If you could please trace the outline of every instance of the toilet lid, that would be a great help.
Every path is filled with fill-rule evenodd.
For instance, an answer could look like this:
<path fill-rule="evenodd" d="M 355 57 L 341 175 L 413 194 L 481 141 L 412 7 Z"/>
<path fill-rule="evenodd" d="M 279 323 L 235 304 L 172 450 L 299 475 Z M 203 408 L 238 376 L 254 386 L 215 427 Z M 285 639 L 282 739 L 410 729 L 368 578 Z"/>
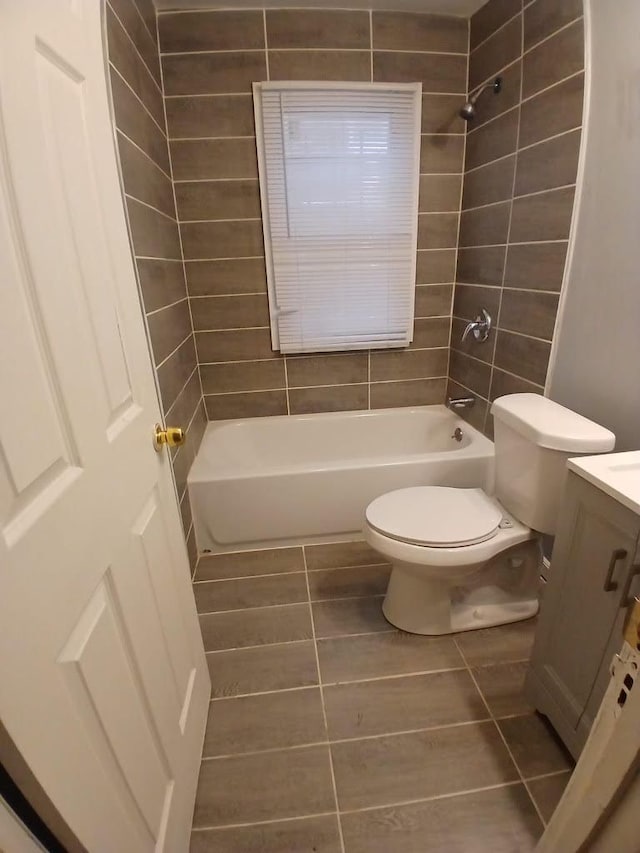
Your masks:
<path fill-rule="evenodd" d="M 501 508 L 480 489 L 467 489 L 431 486 L 402 489 L 387 493 L 374 500 L 366 509 L 366 518 L 369 525 L 385 536 L 410 543 L 436 547 L 454 547 L 474 544 L 489 539 L 495 535 L 503 518 Z"/>

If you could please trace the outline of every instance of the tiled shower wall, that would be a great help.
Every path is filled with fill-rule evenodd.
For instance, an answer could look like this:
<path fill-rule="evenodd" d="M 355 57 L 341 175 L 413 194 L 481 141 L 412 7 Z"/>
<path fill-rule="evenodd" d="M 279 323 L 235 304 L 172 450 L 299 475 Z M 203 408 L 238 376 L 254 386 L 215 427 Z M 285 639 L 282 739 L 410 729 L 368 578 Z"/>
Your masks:
<path fill-rule="evenodd" d="M 465 19 L 416 14 L 357 11 L 269 10 L 160 13 L 159 27 L 169 138 L 188 289 L 207 412 L 211 419 L 409 405 L 443 402 L 446 384 L 452 296 L 458 233 L 465 127 L 457 113 L 467 91 L 468 23 Z M 271 351 L 258 186 L 251 83 L 266 80 L 423 81 L 421 180 L 415 338 L 408 350 L 285 357 Z"/>
<path fill-rule="evenodd" d="M 181 508 L 184 531 L 192 564 L 196 555 L 188 497 L 186 493 L 186 476 L 201 439 L 206 423 L 192 327 L 176 213 L 167 138 L 157 37 L 156 15 L 151 0 L 109 0 L 106 6 L 108 56 L 119 157 L 131 239 L 164 415 L 167 423 L 187 429 L 187 443 L 171 456 Z"/>
<path fill-rule="evenodd" d="M 582 123 L 584 45 L 582 0 L 536 0 L 523 6 L 522 0 L 491 0 L 471 18 L 469 78 L 470 91 L 499 74 L 503 79 L 503 91 L 497 95 L 485 90 L 478 102 L 477 116 L 467 135 L 464 187 L 452 328 L 449 394 L 464 394 L 469 389 L 479 400 L 467 416 L 477 426 L 491 434 L 492 420 L 488 415 L 489 402 L 501 394 L 525 391 L 543 393 L 562 280 L 572 215 Z M 466 323 L 475 317 L 481 307 L 486 307 L 496 323 L 487 343 L 460 340 Z"/>

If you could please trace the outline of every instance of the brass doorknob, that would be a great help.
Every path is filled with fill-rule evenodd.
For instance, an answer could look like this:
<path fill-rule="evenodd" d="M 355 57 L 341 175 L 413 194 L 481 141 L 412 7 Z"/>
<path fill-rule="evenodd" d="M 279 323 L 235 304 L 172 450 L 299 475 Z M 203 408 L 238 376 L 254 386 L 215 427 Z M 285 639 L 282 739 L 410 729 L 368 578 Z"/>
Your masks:
<path fill-rule="evenodd" d="M 155 452 L 160 452 L 165 444 L 170 447 L 180 446 L 185 443 L 186 435 L 183 429 L 178 427 L 168 427 L 164 430 L 160 424 L 156 424 L 154 430 L 153 441 Z"/>

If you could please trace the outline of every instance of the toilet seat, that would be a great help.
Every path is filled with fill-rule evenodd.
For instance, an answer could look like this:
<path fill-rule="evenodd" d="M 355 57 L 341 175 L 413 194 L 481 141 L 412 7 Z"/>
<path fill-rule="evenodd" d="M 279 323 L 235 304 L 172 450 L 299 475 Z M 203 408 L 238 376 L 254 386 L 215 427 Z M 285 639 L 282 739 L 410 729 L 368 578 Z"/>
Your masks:
<path fill-rule="evenodd" d="M 368 525 L 382 535 L 401 542 L 435 548 L 460 548 L 489 540 L 496 535 L 505 516 L 503 508 L 480 488 L 469 489 L 433 486 L 423 486 L 402 489 L 387 493 L 377 498 L 367 507 L 366 518 Z"/>

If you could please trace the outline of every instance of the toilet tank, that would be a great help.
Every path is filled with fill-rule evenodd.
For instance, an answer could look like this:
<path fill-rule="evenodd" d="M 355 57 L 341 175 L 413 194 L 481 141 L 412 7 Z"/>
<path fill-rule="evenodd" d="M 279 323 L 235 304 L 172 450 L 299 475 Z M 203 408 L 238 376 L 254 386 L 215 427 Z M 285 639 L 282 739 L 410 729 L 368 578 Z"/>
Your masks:
<path fill-rule="evenodd" d="M 502 396 L 493 402 L 491 412 L 494 418 L 495 466 L 495 496 L 519 520 L 540 533 L 554 534 L 565 483 L 568 459 L 576 456 L 612 451 L 615 443 L 615 436 L 611 431 L 543 396 L 529 393 Z"/>

